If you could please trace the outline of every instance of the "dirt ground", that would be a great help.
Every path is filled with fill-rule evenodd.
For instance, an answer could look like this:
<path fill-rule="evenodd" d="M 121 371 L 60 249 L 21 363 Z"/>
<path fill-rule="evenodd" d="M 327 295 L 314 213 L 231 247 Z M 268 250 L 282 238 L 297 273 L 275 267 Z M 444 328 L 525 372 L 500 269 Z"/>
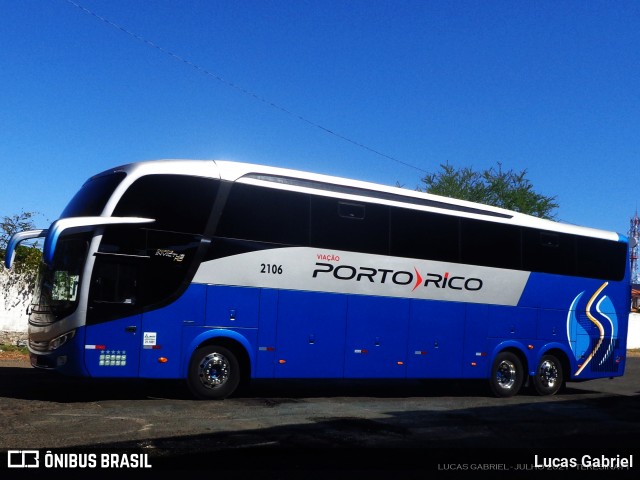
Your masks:
<path fill-rule="evenodd" d="M 18 351 L 6 351 L 0 350 L 0 361 L 28 361 L 28 355 L 22 353 Z"/>

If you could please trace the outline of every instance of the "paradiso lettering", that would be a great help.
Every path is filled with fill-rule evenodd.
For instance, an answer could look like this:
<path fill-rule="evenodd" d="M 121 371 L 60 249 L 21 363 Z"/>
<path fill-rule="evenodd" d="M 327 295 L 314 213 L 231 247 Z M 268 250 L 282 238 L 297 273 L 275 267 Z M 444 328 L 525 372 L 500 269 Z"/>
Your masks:
<path fill-rule="evenodd" d="M 457 290 L 478 291 L 483 288 L 483 281 L 479 278 L 451 275 L 450 272 L 436 273 L 429 272 L 423 277 L 414 266 L 414 273 L 408 271 L 369 267 L 345 265 L 337 265 L 326 263 L 316 262 L 316 268 L 313 272 L 312 278 L 318 278 L 320 274 L 331 274 L 336 280 L 353 281 L 367 281 L 380 284 L 391 283 L 398 285 L 413 285 L 412 291 L 420 287 Z"/>

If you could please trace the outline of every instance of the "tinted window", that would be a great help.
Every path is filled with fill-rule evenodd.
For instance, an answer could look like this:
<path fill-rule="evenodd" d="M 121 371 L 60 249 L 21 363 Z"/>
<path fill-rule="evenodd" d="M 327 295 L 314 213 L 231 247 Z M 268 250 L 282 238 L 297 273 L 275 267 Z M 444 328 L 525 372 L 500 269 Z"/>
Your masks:
<path fill-rule="evenodd" d="M 217 234 L 220 238 L 213 242 L 208 259 L 242 253 L 262 248 L 272 248 L 273 244 L 298 245 L 429 260 L 456 262 L 498 268 L 607 279 L 623 279 L 626 266 L 626 245 L 621 243 L 529 228 L 369 203 L 285 191 L 245 185 L 234 185 L 220 222 Z"/>
<path fill-rule="evenodd" d="M 241 184 L 234 184 L 217 227 L 216 236 L 272 243 L 303 246 L 308 244 L 309 220 L 309 202 L 308 195 L 282 190 L 265 188 Z"/>
<path fill-rule="evenodd" d="M 136 180 L 124 194 L 114 211 L 113 216 L 130 216 L 152 218 L 156 220 L 152 225 L 154 229 L 167 230 L 200 234 L 204 232 L 213 204 L 217 192 L 218 182 L 213 179 L 176 175 L 149 175 Z"/>
<path fill-rule="evenodd" d="M 523 268 L 526 270 L 550 273 L 570 275 L 575 275 L 576 262 L 575 247 L 575 237 L 571 235 L 552 232 L 547 232 L 526 228 L 522 230 L 523 252 Z"/>
<path fill-rule="evenodd" d="M 481 265 L 500 268 L 521 269 L 520 253 L 521 249 L 520 242 L 520 228 L 514 226 L 469 219 L 461 219 L 461 256 L 462 263 Z"/>
<path fill-rule="evenodd" d="M 312 196 L 311 201 L 311 246 L 316 247 L 377 254 L 388 254 L 389 238 L 389 210 L 388 206 L 366 203 L 350 202 L 328 197 Z"/>
<path fill-rule="evenodd" d="M 624 276 L 627 259 L 627 249 L 625 244 L 618 242 L 604 240 L 585 237 L 578 237 L 576 246 L 577 252 L 577 275 L 581 276 L 617 280 L 621 280 Z"/>
<path fill-rule="evenodd" d="M 456 217 L 406 209 L 391 208 L 391 242 L 390 249 L 391 255 L 412 258 L 457 262 L 459 258 L 459 219 Z"/>
<path fill-rule="evenodd" d="M 189 234 L 141 229 L 112 228 L 104 234 L 95 260 L 89 296 L 89 323 L 95 323 L 113 318 L 127 316 L 151 307 L 166 303 L 176 297 L 187 285 L 187 273 L 194 260 L 201 237 Z M 98 303 L 100 308 L 90 308 Z"/>
<path fill-rule="evenodd" d="M 124 172 L 118 172 L 112 174 L 95 177 L 87 181 L 75 195 L 61 214 L 61 218 L 84 216 L 98 216 L 102 213 L 107 202 L 115 189 L 126 176 Z"/>

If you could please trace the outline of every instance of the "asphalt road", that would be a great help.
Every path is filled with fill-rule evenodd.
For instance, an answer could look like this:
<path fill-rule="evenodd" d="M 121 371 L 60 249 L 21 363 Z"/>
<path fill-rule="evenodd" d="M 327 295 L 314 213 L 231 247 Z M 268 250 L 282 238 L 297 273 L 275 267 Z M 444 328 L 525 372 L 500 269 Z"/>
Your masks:
<path fill-rule="evenodd" d="M 552 397 L 541 397 L 526 391 L 513 398 L 493 398 L 483 381 L 256 381 L 236 396 L 222 401 L 194 401 L 181 383 L 142 381 L 97 381 L 69 378 L 33 369 L 21 361 L 0 361 L 0 448 L 6 450 L 29 449 L 68 452 L 146 452 L 155 469 L 214 470 L 228 478 L 247 478 L 247 472 L 279 478 L 292 471 L 295 478 L 325 478 L 340 472 L 369 474 L 399 472 L 422 479 L 427 471 L 459 476 L 447 466 L 464 465 L 467 473 L 474 466 L 531 465 L 535 455 L 551 454 L 635 455 L 634 475 L 640 474 L 640 357 L 629 358 L 624 377 L 569 384 L 566 390 Z"/>

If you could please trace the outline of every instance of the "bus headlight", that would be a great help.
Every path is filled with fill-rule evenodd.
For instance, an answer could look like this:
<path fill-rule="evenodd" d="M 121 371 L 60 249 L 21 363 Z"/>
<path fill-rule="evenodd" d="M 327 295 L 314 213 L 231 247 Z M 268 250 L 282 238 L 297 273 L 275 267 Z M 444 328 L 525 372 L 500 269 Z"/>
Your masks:
<path fill-rule="evenodd" d="M 49 351 L 55 350 L 59 348 L 65 344 L 75 336 L 75 330 L 68 332 L 55 338 L 50 341 L 48 347 Z"/>

